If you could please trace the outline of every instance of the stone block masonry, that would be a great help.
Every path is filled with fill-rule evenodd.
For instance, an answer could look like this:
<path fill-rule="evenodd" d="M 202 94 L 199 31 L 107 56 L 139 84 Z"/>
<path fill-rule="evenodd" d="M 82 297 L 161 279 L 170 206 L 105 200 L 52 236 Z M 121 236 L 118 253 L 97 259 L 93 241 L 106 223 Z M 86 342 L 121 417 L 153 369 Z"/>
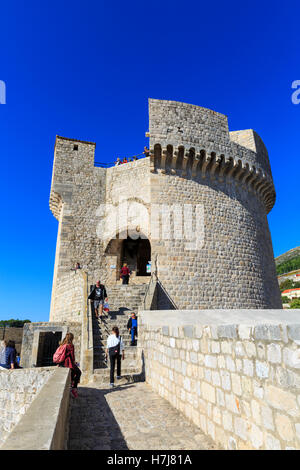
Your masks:
<path fill-rule="evenodd" d="M 28 368 L 44 365 L 41 363 L 43 351 L 40 344 L 40 334 L 47 332 L 61 332 L 61 338 L 63 338 L 68 331 L 74 334 L 74 344 L 76 361 L 80 361 L 82 347 L 82 324 L 78 322 L 63 322 L 59 323 L 51 322 L 37 322 L 33 323 L 24 324 L 23 332 L 23 336 L 21 356 L 21 367 Z"/>
<path fill-rule="evenodd" d="M 12 424 L 6 415 L 3 424 L 10 431 L 0 449 L 5 450 L 62 450 L 66 448 L 68 432 L 70 385 L 70 369 L 53 367 L 11 371 L 6 371 L 0 374 L 1 385 L 5 385 L 8 392 L 8 400 L 2 399 L 1 404 L 10 405 L 10 408 L 19 411 L 17 418 Z"/>
<path fill-rule="evenodd" d="M 0 330 L 0 340 L 4 339 L 8 341 L 11 340 L 15 342 L 15 346 L 18 354 L 22 353 L 21 352 L 22 343 L 23 329 L 22 327 L 1 327 Z"/>
<path fill-rule="evenodd" d="M 37 368 L 35 369 L 20 369 L 12 371 L 0 371 L 0 445 L 4 442 L 8 435 L 26 412 L 34 399 L 42 387 L 48 380 L 56 368 Z"/>
<path fill-rule="evenodd" d="M 164 317 L 159 311 L 140 312 L 139 347 L 143 358 L 147 383 L 180 411 L 224 449 L 300 449 L 300 332 L 299 311 L 290 309 L 288 320 L 284 310 L 234 310 L 176 311 L 163 311 Z"/>

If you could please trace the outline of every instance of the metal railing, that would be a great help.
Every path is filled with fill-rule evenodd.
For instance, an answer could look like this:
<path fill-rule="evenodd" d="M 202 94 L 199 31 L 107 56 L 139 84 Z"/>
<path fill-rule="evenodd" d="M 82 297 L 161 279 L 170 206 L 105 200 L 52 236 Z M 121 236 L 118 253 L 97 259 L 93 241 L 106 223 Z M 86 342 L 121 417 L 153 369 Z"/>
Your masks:
<path fill-rule="evenodd" d="M 152 273 L 151 276 L 149 283 L 147 285 L 144 298 L 144 309 L 146 309 L 146 304 L 147 300 L 150 290 L 151 286 L 155 284 L 154 290 L 153 293 L 154 294 L 156 286 L 157 284 L 160 287 L 164 294 L 168 299 L 168 300 L 175 310 L 178 310 L 178 307 L 170 296 L 167 291 L 158 277 L 156 273 Z M 155 278 L 155 282 L 154 280 Z"/>
<path fill-rule="evenodd" d="M 96 167 L 107 168 L 111 167 L 116 166 L 116 162 L 115 161 L 113 162 L 94 162 L 94 166 Z M 127 159 L 127 162 L 123 163 L 122 162 L 121 158 L 120 160 L 120 164 L 130 163 L 135 160 L 128 160 L 134 158 L 141 157 L 143 154 L 144 158 L 145 158 L 150 155 L 146 155 L 143 151 L 142 153 L 135 155 L 134 155 L 131 157 L 123 157 Z"/>
<path fill-rule="evenodd" d="M 173 300 L 170 296 L 165 288 L 158 277 L 157 278 L 157 282 L 164 293 L 175 310 L 178 310 L 178 308 L 174 301 Z"/>
<path fill-rule="evenodd" d="M 144 297 L 144 303 L 143 301 L 144 309 L 146 309 L 146 304 L 150 289 L 153 284 L 154 284 L 153 280 L 155 277 L 155 284 L 157 281 L 157 277 L 156 273 L 152 273 L 149 281 L 147 285 Z"/>

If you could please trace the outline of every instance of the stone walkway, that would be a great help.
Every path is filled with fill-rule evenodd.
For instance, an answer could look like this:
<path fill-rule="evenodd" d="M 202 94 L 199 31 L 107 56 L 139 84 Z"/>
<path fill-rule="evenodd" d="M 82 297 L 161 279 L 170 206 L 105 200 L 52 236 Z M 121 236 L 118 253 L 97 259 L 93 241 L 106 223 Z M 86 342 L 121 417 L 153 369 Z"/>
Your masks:
<path fill-rule="evenodd" d="M 110 389 L 104 385 L 98 385 L 93 383 L 79 388 L 79 396 L 77 400 L 72 399 L 70 422 L 69 445 L 69 450 L 145 450 L 202 450 L 217 449 L 212 441 L 167 402 L 157 394 L 145 383 L 135 383 Z"/>

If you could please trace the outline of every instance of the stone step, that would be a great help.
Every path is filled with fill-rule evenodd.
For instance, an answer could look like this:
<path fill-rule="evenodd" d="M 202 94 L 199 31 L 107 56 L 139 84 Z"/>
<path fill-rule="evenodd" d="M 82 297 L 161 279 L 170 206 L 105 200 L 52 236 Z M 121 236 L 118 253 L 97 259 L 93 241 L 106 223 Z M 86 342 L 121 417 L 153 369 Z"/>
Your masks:
<path fill-rule="evenodd" d="M 141 371 L 136 368 L 125 368 L 122 370 L 121 368 L 121 379 L 117 380 L 115 371 L 115 386 L 120 385 L 137 382 L 144 381 L 144 377 L 141 373 Z M 96 382 L 100 384 L 108 384 L 110 381 L 110 373 L 108 368 L 106 369 L 94 369 L 94 373 L 91 376 L 91 382 Z"/>

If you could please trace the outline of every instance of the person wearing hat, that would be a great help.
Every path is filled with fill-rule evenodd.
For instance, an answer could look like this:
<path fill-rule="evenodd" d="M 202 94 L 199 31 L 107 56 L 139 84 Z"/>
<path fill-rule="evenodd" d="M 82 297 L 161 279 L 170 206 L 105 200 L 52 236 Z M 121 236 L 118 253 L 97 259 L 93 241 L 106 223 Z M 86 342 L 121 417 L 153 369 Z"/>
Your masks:
<path fill-rule="evenodd" d="M 92 290 L 88 298 L 92 301 L 93 301 L 96 318 L 99 318 L 99 312 L 100 314 L 100 318 L 104 317 L 103 313 L 103 309 L 104 301 L 106 302 L 108 301 L 106 289 L 104 285 L 99 282 L 101 281 L 97 281 L 95 286 L 93 286 Z"/>

